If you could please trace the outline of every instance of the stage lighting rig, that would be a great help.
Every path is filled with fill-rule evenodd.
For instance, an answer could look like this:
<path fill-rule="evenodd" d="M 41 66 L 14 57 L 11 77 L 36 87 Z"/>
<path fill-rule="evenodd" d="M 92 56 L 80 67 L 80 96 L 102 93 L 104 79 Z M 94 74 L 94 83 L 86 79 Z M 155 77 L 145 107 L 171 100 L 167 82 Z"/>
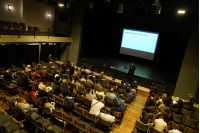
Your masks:
<path fill-rule="evenodd" d="M 154 0 L 154 3 L 151 5 L 160 6 L 160 0 Z"/>
<path fill-rule="evenodd" d="M 156 6 L 156 13 L 154 14 L 161 14 L 161 6 Z"/>
<path fill-rule="evenodd" d="M 106 3 L 110 3 L 110 0 L 105 0 Z"/>

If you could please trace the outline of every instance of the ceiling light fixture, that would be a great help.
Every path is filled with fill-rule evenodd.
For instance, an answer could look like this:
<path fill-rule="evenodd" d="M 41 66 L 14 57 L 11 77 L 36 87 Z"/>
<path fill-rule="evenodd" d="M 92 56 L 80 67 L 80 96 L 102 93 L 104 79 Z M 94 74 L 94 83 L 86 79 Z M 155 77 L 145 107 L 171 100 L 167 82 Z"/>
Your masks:
<path fill-rule="evenodd" d="M 63 7 L 64 5 L 65 4 L 59 3 L 58 6 Z"/>
<path fill-rule="evenodd" d="M 50 18 L 50 14 L 48 12 L 48 18 Z"/>
<path fill-rule="evenodd" d="M 11 10 L 11 6 L 9 4 L 8 6 L 8 10 Z"/>
<path fill-rule="evenodd" d="M 184 14 L 186 12 L 183 10 L 178 10 L 179 15 L 180 14 Z"/>

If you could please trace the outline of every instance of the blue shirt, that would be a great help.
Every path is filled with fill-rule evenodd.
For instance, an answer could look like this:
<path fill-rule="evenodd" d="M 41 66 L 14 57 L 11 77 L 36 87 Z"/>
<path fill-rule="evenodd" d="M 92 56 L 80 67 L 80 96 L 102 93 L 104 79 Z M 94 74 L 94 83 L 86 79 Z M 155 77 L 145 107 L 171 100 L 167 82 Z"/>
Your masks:
<path fill-rule="evenodd" d="M 117 106 L 119 107 L 111 107 L 111 109 L 112 111 L 123 112 L 124 110 L 125 109 L 121 106 Z"/>
<path fill-rule="evenodd" d="M 71 103 L 73 106 L 77 106 L 76 105 L 73 99 L 72 98 L 72 97 L 65 96 L 65 100 L 67 103 Z"/>
<path fill-rule="evenodd" d="M 117 98 L 116 97 L 116 102 L 120 101 L 118 102 L 122 103 L 125 103 L 125 100 Z"/>
<path fill-rule="evenodd" d="M 124 93 L 124 96 L 129 97 L 130 97 L 131 101 L 132 99 L 132 93 L 128 94 L 129 93 Z"/>
<path fill-rule="evenodd" d="M 115 86 L 117 85 L 116 82 L 110 81 L 109 84 Z"/>
<path fill-rule="evenodd" d="M 5 71 L 4 74 L 3 80 L 4 79 L 6 81 L 11 81 L 12 79 L 12 75 L 9 73 Z"/>

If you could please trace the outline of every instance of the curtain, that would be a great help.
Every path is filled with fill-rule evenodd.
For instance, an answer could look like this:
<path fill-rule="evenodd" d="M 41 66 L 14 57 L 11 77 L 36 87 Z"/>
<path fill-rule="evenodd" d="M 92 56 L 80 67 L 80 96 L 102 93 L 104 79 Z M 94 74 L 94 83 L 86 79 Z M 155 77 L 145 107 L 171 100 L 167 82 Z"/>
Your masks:
<path fill-rule="evenodd" d="M 1 59 L 0 67 L 7 69 L 7 68 L 11 67 L 11 64 L 22 68 L 22 63 L 27 64 L 31 64 L 31 61 L 34 62 L 38 63 L 39 53 L 39 45 L 26 45 L 18 44 L 20 45 L 13 44 L 9 44 L 7 45 L 3 45 L 5 46 L 0 45 L 0 61 Z"/>

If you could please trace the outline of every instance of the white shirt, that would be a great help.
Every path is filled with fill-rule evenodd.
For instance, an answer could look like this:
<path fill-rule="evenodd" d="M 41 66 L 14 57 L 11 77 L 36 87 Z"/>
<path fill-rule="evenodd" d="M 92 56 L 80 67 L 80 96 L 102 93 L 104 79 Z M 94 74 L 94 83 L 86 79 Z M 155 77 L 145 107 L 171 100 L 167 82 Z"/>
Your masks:
<path fill-rule="evenodd" d="M 115 117 L 109 114 L 101 113 L 100 114 L 100 118 L 102 118 L 102 119 L 111 123 L 114 122 L 115 118 Z"/>
<path fill-rule="evenodd" d="M 155 128 L 155 129 L 159 131 L 159 132 L 163 132 L 164 129 L 167 128 L 167 123 L 162 119 L 156 119 L 154 120 Z"/>
<path fill-rule="evenodd" d="M 81 78 L 80 81 L 84 81 L 86 85 L 86 79 L 85 78 Z"/>
<path fill-rule="evenodd" d="M 30 107 L 29 104 L 23 103 L 18 103 L 16 100 L 15 105 L 15 106 L 22 110 L 23 112 L 27 112 L 28 111 Z"/>
<path fill-rule="evenodd" d="M 103 100 L 105 96 L 104 92 L 102 92 L 96 91 L 96 94 L 99 95 L 103 96 Z"/>
<path fill-rule="evenodd" d="M 55 78 L 59 76 L 59 74 L 55 74 Z"/>
<path fill-rule="evenodd" d="M 92 102 L 91 106 L 92 106 L 89 112 L 90 114 L 99 115 L 100 114 L 100 110 L 104 107 L 104 104 L 100 102 L 95 99 L 93 99 Z"/>
<path fill-rule="evenodd" d="M 92 72 L 88 69 L 85 69 L 86 74 L 87 73 L 91 73 Z"/>
<path fill-rule="evenodd" d="M 172 130 L 170 130 L 169 133 L 183 133 L 179 131 L 174 129 Z"/>
<path fill-rule="evenodd" d="M 95 76 L 98 76 L 99 74 L 95 72 L 93 72 L 94 77 Z"/>

